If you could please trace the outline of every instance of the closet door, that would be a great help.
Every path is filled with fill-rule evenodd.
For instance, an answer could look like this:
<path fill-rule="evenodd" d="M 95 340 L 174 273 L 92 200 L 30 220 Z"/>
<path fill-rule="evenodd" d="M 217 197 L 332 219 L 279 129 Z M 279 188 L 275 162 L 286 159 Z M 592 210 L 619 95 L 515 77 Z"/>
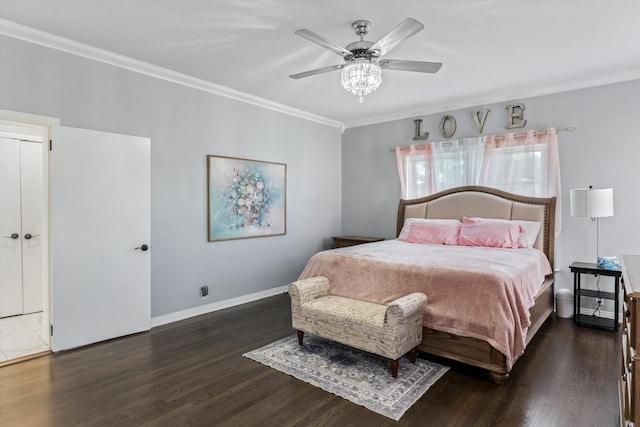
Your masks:
<path fill-rule="evenodd" d="M 0 317 L 22 314 L 22 272 L 21 249 L 22 238 L 21 229 L 20 184 L 20 141 L 12 139 L 0 138 Z"/>
<path fill-rule="evenodd" d="M 35 142 L 21 141 L 21 179 L 20 183 L 22 214 L 22 252 L 23 314 L 38 312 L 43 310 L 43 263 L 42 248 L 43 210 L 42 201 L 43 181 L 42 164 L 43 156 L 41 143 Z"/>

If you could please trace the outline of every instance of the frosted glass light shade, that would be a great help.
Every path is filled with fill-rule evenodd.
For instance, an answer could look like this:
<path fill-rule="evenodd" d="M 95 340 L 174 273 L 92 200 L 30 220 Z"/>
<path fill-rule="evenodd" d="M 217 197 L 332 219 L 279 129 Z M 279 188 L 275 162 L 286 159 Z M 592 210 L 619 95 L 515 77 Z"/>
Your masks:
<path fill-rule="evenodd" d="M 593 189 L 584 188 L 582 189 L 574 189 L 570 190 L 570 212 L 571 216 L 588 217 L 594 218 L 605 217 L 609 217 L 614 215 L 613 197 L 613 188 Z"/>

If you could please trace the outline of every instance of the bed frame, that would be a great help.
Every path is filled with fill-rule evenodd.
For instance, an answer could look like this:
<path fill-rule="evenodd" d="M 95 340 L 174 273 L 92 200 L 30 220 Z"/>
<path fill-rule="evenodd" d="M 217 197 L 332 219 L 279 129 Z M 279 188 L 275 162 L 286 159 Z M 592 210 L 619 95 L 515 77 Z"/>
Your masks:
<path fill-rule="evenodd" d="M 492 188 L 476 186 L 466 186 L 447 190 L 422 198 L 410 200 L 400 200 L 398 214 L 396 235 L 399 235 L 406 218 L 457 219 L 462 220 L 463 216 L 537 221 L 541 221 L 541 229 L 534 246 L 544 252 L 553 268 L 555 213 L 556 198 L 539 198 L 520 196 Z M 502 384 L 507 381 L 511 368 L 507 363 L 505 356 L 486 342 L 475 338 L 458 336 L 424 327 L 422 343 L 418 346 L 418 350 L 488 370 L 494 383 Z M 538 330 L 553 311 L 554 307 L 553 275 L 548 275 L 536 297 L 535 304 L 530 310 L 531 324 L 528 330 L 526 342 L 528 344 Z"/>

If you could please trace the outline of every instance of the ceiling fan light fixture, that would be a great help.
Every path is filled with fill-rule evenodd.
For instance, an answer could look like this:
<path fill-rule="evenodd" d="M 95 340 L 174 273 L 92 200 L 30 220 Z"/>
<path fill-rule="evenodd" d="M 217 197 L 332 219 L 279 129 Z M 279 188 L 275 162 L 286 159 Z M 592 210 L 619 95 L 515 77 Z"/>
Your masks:
<path fill-rule="evenodd" d="M 354 60 L 348 61 L 346 65 L 342 68 L 341 75 L 341 82 L 343 87 L 355 95 L 360 96 L 359 102 L 364 102 L 364 96 L 367 95 L 378 88 L 381 82 L 381 69 L 379 65 L 376 61 L 364 58 L 359 58 Z"/>
<path fill-rule="evenodd" d="M 387 70 L 395 70 L 425 73 L 435 73 L 442 67 L 442 63 L 418 61 L 388 59 L 382 58 L 399 44 L 423 29 L 424 25 L 412 18 L 407 18 L 392 30 L 375 43 L 364 39 L 371 27 L 371 22 L 366 20 L 354 21 L 352 27 L 361 40 L 349 43 L 345 48 L 307 29 L 300 29 L 295 31 L 296 34 L 313 42 L 341 56 L 345 62 L 337 65 L 328 66 L 288 76 L 294 80 L 341 69 L 341 83 L 346 90 L 360 97 L 360 102 L 364 102 L 364 96 L 377 89 L 381 83 L 382 79 L 381 66 Z"/>

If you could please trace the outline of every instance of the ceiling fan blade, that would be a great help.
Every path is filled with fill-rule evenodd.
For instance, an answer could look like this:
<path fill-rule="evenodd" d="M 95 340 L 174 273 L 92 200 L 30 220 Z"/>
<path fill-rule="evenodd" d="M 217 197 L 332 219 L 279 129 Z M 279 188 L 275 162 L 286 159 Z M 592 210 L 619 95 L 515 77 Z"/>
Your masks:
<path fill-rule="evenodd" d="M 344 66 L 344 64 L 340 64 L 338 65 L 330 66 L 312 70 L 304 72 L 291 75 L 289 77 L 293 79 L 298 79 L 314 75 L 332 71 L 342 69 Z"/>
<path fill-rule="evenodd" d="M 439 71 L 443 63 L 418 61 L 402 60 L 385 59 L 379 61 L 379 65 L 384 69 L 397 70 L 418 72 L 427 73 L 435 73 Z"/>
<path fill-rule="evenodd" d="M 300 29 L 295 31 L 295 35 L 296 34 L 330 50 L 339 55 L 346 58 L 352 56 L 352 52 L 349 51 L 342 47 L 307 29 Z"/>
<path fill-rule="evenodd" d="M 383 56 L 403 41 L 407 39 L 423 29 L 425 25 L 414 19 L 408 18 L 392 30 L 381 39 L 368 49 L 371 50 L 375 50 L 379 52 L 378 57 Z"/>

